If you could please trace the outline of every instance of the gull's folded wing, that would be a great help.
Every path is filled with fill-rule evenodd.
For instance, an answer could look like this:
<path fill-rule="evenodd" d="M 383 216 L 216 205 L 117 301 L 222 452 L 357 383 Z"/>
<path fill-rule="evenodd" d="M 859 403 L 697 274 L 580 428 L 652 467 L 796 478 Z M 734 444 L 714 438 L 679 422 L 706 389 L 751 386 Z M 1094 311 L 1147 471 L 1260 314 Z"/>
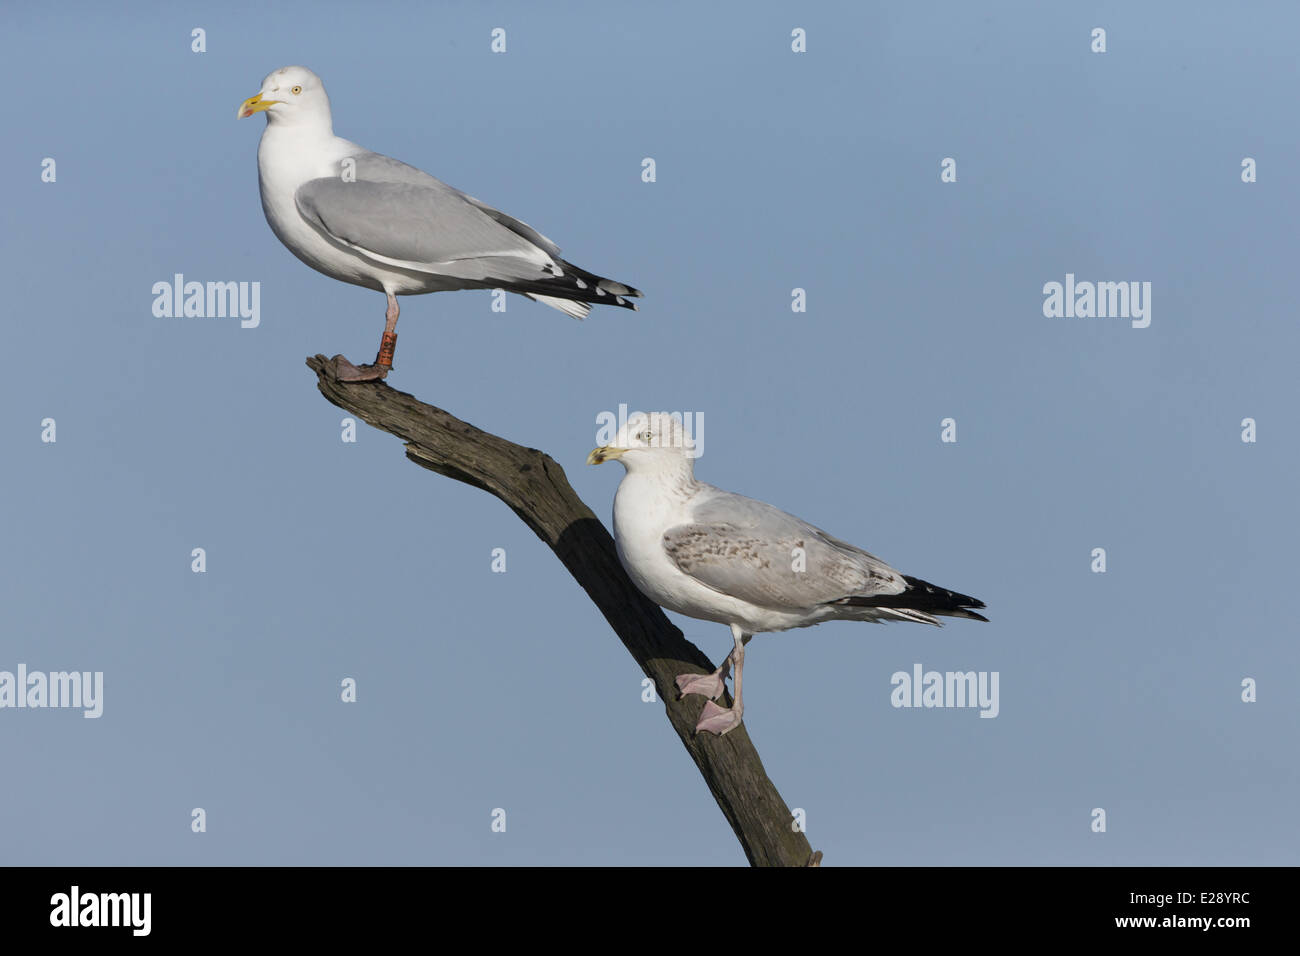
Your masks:
<path fill-rule="evenodd" d="M 738 495 L 722 493 L 710 498 L 695 509 L 692 522 L 669 529 L 663 536 L 663 547 L 680 570 L 713 589 L 761 607 L 792 611 L 807 609 L 851 597 L 887 596 L 901 593 L 909 588 L 903 576 L 885 563 L 768 504 Z"/>

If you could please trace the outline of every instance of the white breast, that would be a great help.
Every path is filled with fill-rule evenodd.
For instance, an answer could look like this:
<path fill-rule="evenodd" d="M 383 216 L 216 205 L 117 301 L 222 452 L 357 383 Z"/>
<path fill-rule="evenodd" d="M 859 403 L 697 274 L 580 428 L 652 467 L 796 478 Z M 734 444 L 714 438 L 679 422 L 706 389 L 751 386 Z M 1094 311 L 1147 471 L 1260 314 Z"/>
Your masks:
<path fill-rule="evenodd" d="M 690 494 L 664 486 L 660 476 L 628 473 L 620 483 L 614 500 L 614 527 L 619 558 L 628 575 L 642 592 L 664 608 L 692 617 L 724 624 L 739 623 L 754 631 L 779 629 L 790 624 L 769 620 L 768 612 L 715 591 L 681 571 L 669 556 L 663 545 L 663 535 L 669 528 L 690 522 Z"/>
<path fill-rule="evenodd" d="M 264 214 L 274 234 L 297 257 L 311 267 L 336 279 L 382 291 L 408 292 L 412 283 L 408 276 L 352 252 L 345 252 L 325 238 L 303 219 L 296 206 L 295 193 L 300 186 L 313 179 L 341 175 L 341 159 L 364 152 L 362 147 L 331 134 L 323 138 L 319 134 L 299 128 L 268 125 L 260 140 L 258 154 L 259 186 Z"/>

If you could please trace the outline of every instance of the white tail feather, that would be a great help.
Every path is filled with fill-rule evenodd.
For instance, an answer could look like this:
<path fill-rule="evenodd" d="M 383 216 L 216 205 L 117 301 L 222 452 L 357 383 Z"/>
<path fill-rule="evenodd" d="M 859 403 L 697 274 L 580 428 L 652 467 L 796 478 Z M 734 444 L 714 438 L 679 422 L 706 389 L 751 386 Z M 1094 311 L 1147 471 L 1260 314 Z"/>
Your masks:
<path fill-rule="evenodd" d="M 591 307 L 588 303 L 551 296 L 529 293 L 525 293 L 530 299 L 559 310 L 576 319 L 583 319 L 591 312 Z"/>

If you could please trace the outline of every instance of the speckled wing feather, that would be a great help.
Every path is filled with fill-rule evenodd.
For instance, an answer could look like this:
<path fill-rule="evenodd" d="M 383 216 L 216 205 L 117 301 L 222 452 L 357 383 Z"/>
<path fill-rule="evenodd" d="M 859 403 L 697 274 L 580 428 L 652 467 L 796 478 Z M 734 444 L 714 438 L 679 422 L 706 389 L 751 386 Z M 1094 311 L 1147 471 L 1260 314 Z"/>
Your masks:
<path fill-rule="evenodd" d="M 694 509 L 691 523 L 671 527 L 663 536 L 663 547 L 681 572 L 720 592 L 762 607 L 792 612 L 836 602 L 850 596 L 866 598 L 899 594 L 908 589 L 904 576 L 874 556 L 835 538 L 796 517 L 758 500 L 712 489 Z"/>

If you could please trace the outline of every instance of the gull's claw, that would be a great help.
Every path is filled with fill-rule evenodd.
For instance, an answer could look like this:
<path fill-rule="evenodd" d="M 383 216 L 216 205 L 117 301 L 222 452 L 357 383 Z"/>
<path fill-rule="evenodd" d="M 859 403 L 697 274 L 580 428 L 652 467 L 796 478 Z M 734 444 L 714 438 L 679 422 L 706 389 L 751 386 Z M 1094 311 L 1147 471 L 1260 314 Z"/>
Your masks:
<path fill-rule="evenodd" d="M 721 737 L 741 724 L 743 712 L 735 707 L 726 710 L 709 699 L 705 704 L 696 727 L 696 734 L 707 731 Z"/>
<path fill-rule="evenodd" d="M 379 364 L 356 366 L 341 354 L 333 357 L 335 365 L 335 374 L 338 380 L 352 383 L 383 380 L 391 370 L 391 365 L 383 365 Z"/>
<path fill-rule="evenodd" d="M 702 695 L 714 701 L 721 696 L 725 688 L 724 680 L 719 673 L 715 672 L 711 674 L 684 674 L 674 678 L 679 693 L 678 700 L 689 694 Z"/>

